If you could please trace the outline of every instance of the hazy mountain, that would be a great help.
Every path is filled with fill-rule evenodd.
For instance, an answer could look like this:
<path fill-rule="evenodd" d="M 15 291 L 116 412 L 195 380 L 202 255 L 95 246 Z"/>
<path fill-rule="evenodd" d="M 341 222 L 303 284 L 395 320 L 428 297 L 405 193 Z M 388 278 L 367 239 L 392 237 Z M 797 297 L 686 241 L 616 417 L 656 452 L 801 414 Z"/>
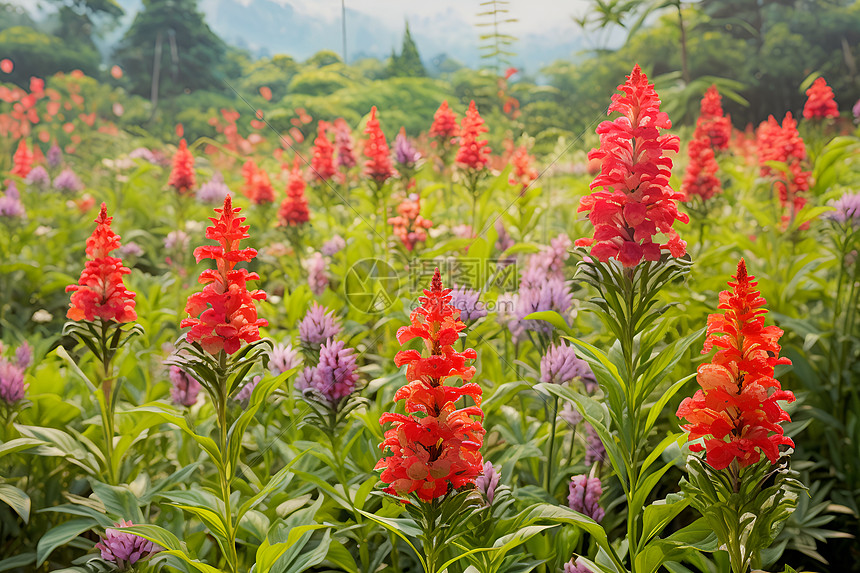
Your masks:
<path fill-rule="evenodd" d="M 249 50 L 255 55 L 288 54 L 301 61 L 321 50 L 330 50 L 342 54 L 342 25 L 339 12 L 313 14 L 297 9 L 286 0 L 200 0 L 200 8 L 205 14 L 210 27 L 227 42 Z M 470 67 L 479 66 L 478 29 L 464 19 L 462 13 L 449 8 L 429 15 L 416 14 L 410 17 L 410 28 L 425 64 L 432 55 L 444 53 Z M 350 61 L 360 56 L 387 58 L 393 48 L 399 50 L 402 40 L 403 26 L 362 11 L 347 8 L 347 54 Z M 563 19 L 557 29 L 522 34 L 514 48 L 517 53 L 514 64 L 532 72 L 558 58 L 567 58 L 582 47 L 581 40 L 569 19 Z M 119 0 L 127 12 L 124 29 L 129 24 L 135 12 L 141 8 L 141 0 Z M 123 30 L 116 30 L 109 41 L 119 38 Z"/>

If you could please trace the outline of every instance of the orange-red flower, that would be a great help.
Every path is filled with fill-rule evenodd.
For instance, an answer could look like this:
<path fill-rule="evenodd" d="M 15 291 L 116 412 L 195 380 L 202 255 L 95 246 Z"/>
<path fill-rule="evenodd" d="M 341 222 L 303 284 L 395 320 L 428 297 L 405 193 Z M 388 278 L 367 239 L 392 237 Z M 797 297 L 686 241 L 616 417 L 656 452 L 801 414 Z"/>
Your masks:
<path fill-rule="evenodd" d="M 707 137 L 699 137 L 692 140 L 687 148 L 690 159 L 685 176 L 681 185 L 681 191 L 688 201 L 693 195 L 700 196 L 704 202 L 722 191 L 721 181 L 716 175 L 718 168 L 714 151 Z"/>
<path fill-rule="evenodd" d="M 706 138 L 715 150 L 722 150 L 727 149 L 730 142 L 732 126 L 730 118 L 724 116 L 721 104 L 721 97 L 716 87 L 712 85 L 707 90 L 701 102 L 700 112 L 693 138 Z"/>
<path fill-rule="evenodd" d="M 364 154 L 366 158 L 364 172 L 366 176 L 376 182 L 379 187 L 388 179 L 396 174 L 393 166 L 389 147 L 379 121 L 376 116 L 377 108 L 373 106 L 364 132 L 367 136 L 364 145 Z"/>
<path fill-rule="evenodd" d="M 788 208 L 794 215 L 806 205 L 806 198 L 802 194 L 809 190 L 811 172 L 803 170 L 802 163 L 806 156 L 805 145 L 797 129 L 797 122 L 788 111 L 781 125 L 771 116 L 760 125 L 756 133 L 758 156 L 762 176 L 774 179 L 780 202 L 783 208 Z M 786 163 L 788 174 L 769 165 L 771 161 Z M 789 214 L 783 219 L 790 219 Z"/>
<path fill-rule="evenodd" d="M 834 98 L 834 94 L 831 88 L 823 77 L 818 77 L 806 92 L 808 98 L 803 110 L 803 117 L 806 119 L 813 119 L 834 118 L 839 116 L 838 106 Z"/>
<path fill-rule="evenodd" d="M 306 186 L 303 175 L 298 162 L 298 157 L 296 157 L 289 178 L 287 189 L 287 196 L 281 204 L 278 215 L 279 221 L 282 226 L 299 226 L 308 222 L 310 217 L 307 200 L 304 193 Z"/>
<path fill-rule="evenodd" d="M 311 168 L 317 179 L 325 181 L 329 180 L 337 171 L 334 162 L 334 146 L 327 136 L 328 124 L 321 120 L 318 125 L 318 134 L 314 141 L 314 145 L 312 151 Z"/>
<path fill-rule="evenodd" d="M 539 175 L 538 171 L 532 165 L 534 159 L 523 145 L 514 149 L 510 159 L 513 169 L 509 179 L 510 184 L 520 186 L 520 192 L 524 193 L 531 183 L 536 180 Z"/>
<path fill-rule="evenodd" d="M 432 227 L 433 223 L 420 215 L 420 196 L 416 194 L 409 194 L 400 204 L 397 208 L 398 215 L 388 219 L 388 224 L 393 225 L 393 232 L 401 241 L 408 251 L 412 251 L 418 243 L 426 241 L 427 235 L 426 230 Z"/>
<path fill-rule="evenodd" d="M 250 159 L 243 166 L 241 171 L 244 178 L 243 190 L 243 194 L 249 198 L 254 204 L 269 204 L 275 201 L 275 196 L 274 190 L 267 173 L 262 169 L 258 167 L 254 160 Z"/>
<path fill-rule="evenodd" d="M 425 352 L 413 349 L 399 352 L 394 359 L 397 366 L 407 365 L 406 376 L 408 383 L 395 394 L 395 401 L 404 400 L 406 414 L 386 413 L 381 416 L 380 423 L 393 422 L 379 448 L 392 452 L 377 463 L 376 469 L 382 469 L 381 480 L 389 485 L 384 491 L 402 496 L 415 493 L 420 500 L 431 501 L 453 490 L 473 485 L 482 471 L 483 413 L 480 407 L 482 392 L 480 386 L 470 382 L 476 370 L 467 363 L 478 356 L 472 348 L 458 353 L 453 347 L 465 325 L 460 319 L 460 311 L 451 305 L 450 289 L 443 288 L 440 274 L 437 268 L 430 286 L 419 299 L 421 305 L 410 315 L 411 324 L 400 328 L 396 336 L 402 345 L 414 338 L 423 339 Z M 475 402 L 474 406 L 457 409 L 456 402 L 467 395 Z M 451 378 L 461 378 L 462 386 L 449 386 L 444 383 Z"/>
<path fill-rule="evenodd" d="M 186 140 L 184 138 L 180 140 L 180 145 L 173 159 L 173 168 L 169 178 L 168 185 L 173 187 L 181 194 L 187 193 L 193 189 L 195 185 L 194 158 L 187 146 Z"/>
<path fill-rule="evenodd" d="M 720 292 L 718 308 L 726 310 L 725 314 L 713 314 L 708 317 L 707 337 L 704 346 L 703 355 L 715 347 L 720 348 L 709 363 L 699 366 L 697 379 L 701 387 L 692 398 L 685 398 L 677 412 L 678 417 L 686 419 L 688 423 L 681 427 L 688 432 L 690 441 L 705 437 L 704 444 L 691 444 L 691 451 L 706 451 L 707 462 L 716 469 L 725 469 L 736 459 L 742 468 L 759 461 L 763 452 L 773 464 L 779 457 L 779 445 L 794 445 L 792 440 L 784 435 L 780 423 L 791 419 L 778 403 L 779 400 L 794 401 L 793 393 L 781 389 L 781 385 L 774 377 L 774 367 L 779 364 L 791 364 L 788 359 L 779 357 L 782 330 L 775 326 L 764 326 L 765 300 L 756 288 L 758 283 L 747 272 L 745 261 L 740 260 L 734 282 L 728 283 L 732 290 Z"/>
<path fill-rule="evenodd" d="M 457 136 L 459 129 L 457 122 L 456 114 L 449 107 L 447 100 L 444 100 L 434 115 L 434 120 L 429 131 L 429 135 L 436 138 L 445 143 L 449 143 L 453 138 Z"/>
<path fill-rule="evenodd" d="M 26 177 L 31 170 L 34 159 L 33 153 L 29 150 L 25 140 L 21 139 L 13 156 L 13 167 L 10 173 L 20 177 Z"/>
<path fill-rule="evenodd" d="M 67 317 L 76 321 L 94 321 L 97 316 L 105 321 L 114 320 L 119 323 L 126 323 L 136 320 L 134 293 L 128 290 L 123 283 L 123 275 L 130 274 L 130 270 L 122 265 L 121 259 L 111 256 L 110 252 L 120 247 L 120 238 L 111 228 L 112 217 L 108 217 L 105 203 L 102 203 L 100 212 L 96 220 L 96 228 L 86 244 L 87 261 L 77 284 L 68 286 L 65 292 L 73 292 Z"/>
<path fill-rule="evenodd" d="M 220 214 L 219 218 L 209 218 L 214 224 L 206 229 L 206 238 L 217 241 L 219 245 L 206 245 L 197 247 L 194 252 L 197 263 L 204 259 L 216 260 L 216 268 L 204 270 L 200 275 L 199 282 L 206 285 L 201 292 L 195 293 L 189 297 L 185 309 L 189 317 L 181 321 L 181 327 L 192 327 L 187 336 L 188 342 L 198 342 L 206 352 L 215 355 L 222 350 L 231 355 L 240 349 L 242 341 L 249 343 L 260 339 L 259 327 L 268 325 L 266 320 L 258 319 L 255 301 L 266 299 L 266 293 L 261 290 L 247 291 L 246 282 L 250 280 L 259 280 L 259 274 L 235 268 L 237 263 L 250 261 L 256 257 L 257 251 L 252 248 L 239 249 L 240 241 L 249 237 L 248 232 L 249 226 L 242 224 L 246 218 L 237 216 L 241 209 L 232 207 L 231 196 L 227 195 L 222 208 L 214 211 Z"/>
<path fill-rule="evenodd" d="M 480 139 L 481 135 L 489 131 L 479 113 L 473 99 L 463 119 L 460 131 L 460 146 L 456 158 L 457 164 L 465 168 L 477 171 L 481 170 L 488 165 L 490 149 L 487 145 L 487 140 Z"/>
<path fill-rule="evenodd" d="M 609 113 L 617 111 L 623 115 L 612 121 L 605 121 L 598 126 L 597 133 L 600 137 L 600 147 L 589 152 L 588 159 L 600 159 L 600 172 L 590 187 L 604 189 L 582 198 L 578 211 L 588 213 L 595 230 L 592 238 L 577 239 L 576 246 L 591 246 L 591 255 L 604 263 L 613 257 L 626 267 L 636 266 L 643 259 L 651 261 L 659 260 L 662 250 L 668 250 L 673 257 L 680 257 L 686 252 L 686 244 L 673 228 L 674 221 L 689 222 L 688 215 L 678 212 L 677 201 L 683 199 L 683 194 L 674 192 L 669 183 L 673 162 L 665 153 L 679 150 L 678 136 L 660 134 L 660 130 L 671 128 L 671 122 L 666 113 L 660 111 L 660 98 L 637 64 L 625 83 L 618 88 L 622 93 L 613 95 Z M 659 232 L 669 240 L 662 244 L 653 241 Z"/>

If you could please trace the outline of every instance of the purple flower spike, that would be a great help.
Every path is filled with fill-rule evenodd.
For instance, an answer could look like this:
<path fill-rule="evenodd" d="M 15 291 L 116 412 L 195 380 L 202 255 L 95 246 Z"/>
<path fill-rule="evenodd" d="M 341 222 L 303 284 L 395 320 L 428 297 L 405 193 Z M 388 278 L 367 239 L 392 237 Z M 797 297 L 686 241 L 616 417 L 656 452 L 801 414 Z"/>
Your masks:
<path fill-rule="evenodd" d="M 395 138 L 394 147 L 394 152 L 395 160 L 401 165 L 410 168 L 415 167 L 422 157 L 420 153 L 409 140 L 406 135 L 404 130 L 401 130 Z"/>
<path fill-rule="evenodd" d="M 846 194 L 836 201 L 830 204 L 837 210 L 830 213 L 830 217 L 840 223 L 844 223 L 851 221 L 854 227 L 860 226 L 860 193 Z"/>
<path fill-rule="evenodd" d="M 489 505 L 492 505 L 501 476 L 490 461 L 485 461 L 483 468 L 483 474 L 477 477 L 475 483 L 476 489 L 484 495 Z"/>
<path fill-rule="evenodd" d="M 306 367 L 297 375 L 294 384 L 295 391 L 303 392 L 312 387 L 316 368 L 314 367 Z"/>
<path fill-rule="evenodd" d="M 176 405 L 190 407 L 196 404 L 201 387 L 200 383 L 194 378 L 186 373 L 176 365 L 171 365 L 169 369 L 169 376 L 172 386 L 170 392 L 172 402 Z"/>
<path fill-rule="evenodd" d="M 25 179 L 25 182 L 29 185 L 43 190 L 48 188 L 51 184 L 50 176 L 44 167 L 39 165 L 32 169 Z"/>
<path fill-rule="evenodd" d="M 588 567 L 583 564 L 577 564 L 576 559 L 572 558 L 569 562 L 565 563 L 564 566 L 563 573 L 593 573 Z"/>
<path fill-rule="evenodd" d="M 95 547 L 100 550 L 102 559 L 115 564 L 119 570 L 128 570 L 139 561 L 145 559 L 162 550 L 162 548 L 137 535 L 122 532 L 118 529 L 106 529 L 105 536 Z M 132 522 L 122 520 L 115 526 L 122 528 L 133 526 Z"/>
<path fill-rule="evenodd" d="M 569 495 L 568 499 L 570 508 L 591 518 L 597 522 L 601 522 L 606 512 L 599 505 L 599 500 L 602 493 L 602 487 L 600 479 L 595 477 L 590 478 L 584 474 L 572 477 L 569 487 Z"/>
<path fill-rule="evenodd" d="M 230 191 L 225 182 L 220 172 L 215 172 L 210 180 L 203 184 L 198 190 L 196 194 L 197 200 L 206 204 L 214 204 L 218 205 L 224 202 L 227 195 L 231 195 Z"/>
<path fill-rule="evenodd" d="M 252 380 L 244 384 L 235 397 L 236 401 L 240 402 L 243 408 L 247 408 L 253 393 L 256 387 L 262 379 L 262 376 L 255 376 Z"/>
<path fill-rule="evenodd" d="M 305 346 L 314 347 L 318 347 L 327 340 L 338 335 L 341 331 L 341 326 L 339 320 L 335 316 L 333 311 L 327 312 L 326 308 L 314 302 L 305 316 L 299 324 L 299 337 L 301 341 Z"/>
<path fill-rule="evenodd" d="M 60 174 L 56 176 L 53 183 L 54 189 L 58 191 L 74 193 L 82 190 L 84 186 L 76 174 L 69 168 L 65 168 Z"/>
<path fill-rule="evenodd" d="M 24 217 L 26 213 L 24 206 L 20 199 L 20 194 L 14 182 L 11 182 L 6 190 L 5 194 L 0 197 L 0 217 L 4 217 L 12 219 L 19 219 Z"/>
<path fill-rule="evenodd" d="M 345 248 L 346 244 L 345 240 L 339 235 L 335 235 L 328 241 L 322 245 L 321 250 L 322 254 L 326 256 L 332 256 L 340 251 Z"/>
<path fill-rule="evenodd" d="M 15 351 L 17 366 L 22 369 L 26 369 L 32 363 L 33 355 L 32 349 L 27 341 L 24 341 Z"/>
<path fill-rule="evenodd" d="M 0 401 L 10 406 L 24 398 L 27 385 L 24 384 L 24 369 L 0 357 Z"/>
<path fill-rule="evenodd" d="M 595 378 L 587 362 L 577 357 L 573 348 L 565 343 L 558 345 L 552 345 L 541 359 L 541 383 L 564 384 L 580 378 L 586 385 L 586 389 L 590 391 L 589 386 L 593 386 Z"/>
<path fill-rule="evenodd" d="M 312 292 L 317 296 L 323 294 L 329 283 L 329 278 L 327 272 L 327 262 L 324 256 L 320 252 L 315 252 L 309 260 L 305 261 L 304 265 L 308 273 L 308 283 Z"/>
<path fill-rule="evenodd" d="M 291 344 L 276 344 L 269 353 L 269 361 L 268 368 L 275 377 L 292 369 L 301 363 L 301 358 L 299 357 L 298 350 L 293 348 Z"/>
<path fill-rule="evenodd" d="M 62 163 L 63 157 L 62 151 L 58 145 L 55 142 L 49 149 L 46 156 L 48 165 L 53 169 L 58 167 Z"/>
<path fill-rule="evenodd" d="M 450 304 L 461 311 L 460 317 L 462 321 L 467 322 L 473 321 L 488 315 L 486 307 L 480 300 L 481 293 L 475 290 L 459 286 L 456 286 L 454 290 L 450 293 L 452 299 Z"/>
<path fill-rule="evenodd" d="M 335 405 L 342 399 L 354 393 L 358 377 L 356 371 L 356 358 L 354 349 L 345 347 L 345 343 L 341 341 L 328 340 L 320 350 L 319 363 L 315 369 L 312 382 L 312 387 L 323 396 L 330 404 Z"/>
<path fill-rule="evenodd" d="M 586 424 L 585 429 L 586 446 L 585 463 L 590 466 L 596 462 L 604 462 L 606 454 L 604 446 L 597 433 L 590 424 Z"/>

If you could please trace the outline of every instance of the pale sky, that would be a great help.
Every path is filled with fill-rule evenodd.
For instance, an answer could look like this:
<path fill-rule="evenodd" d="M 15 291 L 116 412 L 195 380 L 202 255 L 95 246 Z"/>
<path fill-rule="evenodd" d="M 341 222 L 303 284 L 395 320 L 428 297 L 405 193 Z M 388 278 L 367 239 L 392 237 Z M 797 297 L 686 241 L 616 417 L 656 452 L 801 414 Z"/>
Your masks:
<path fill-rule="evenodd" d="M 475 24 L 478 20 L 477 15 L 482 9 L 478 0 L 345 0 L 347 8 L 373 15 L 396 29 L 404 20 L 415 16 L 429 18 L 442 14 L 456 14 L 459 19 L 470 24 Z M 508 28 L 513 35 L 528 33 L 538 33 L 544 30 L 572 26 L 571 16 L 581 14 L 588 4 L 588 0 L 510 0 L 508 7 L 510 17 L 519 20 Z M 317 16 L 323 15 L 330 19 L 340 18 L 342 0 L 274 0 L 283 3 L 289 3 L 298 11 Z"/>

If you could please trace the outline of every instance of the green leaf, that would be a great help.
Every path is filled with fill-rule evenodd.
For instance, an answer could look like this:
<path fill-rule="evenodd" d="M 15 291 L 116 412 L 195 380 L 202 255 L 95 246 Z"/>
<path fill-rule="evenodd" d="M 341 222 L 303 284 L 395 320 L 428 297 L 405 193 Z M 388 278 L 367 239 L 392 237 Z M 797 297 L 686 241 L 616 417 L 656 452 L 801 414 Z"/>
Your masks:
<path fill-rule="evenodd" d="M 524 318 L 524 320 L 541 320 L 547 322 L 562 332 L 569 334 L 570 332 L 570 327 L 561 315 L 555 311 L 541 311 L 528 314 Z"/>
<path fill-rule="evenodd" d="M 144 538 L 154 543 L 167 550 L 172 550 L 182 552 L 182 545 L 179 539 L 171 532 L 157 525 L 145 524 L 139 524 L 123 528 L 123 532 L 132 533 Z"/>
<path fill-rule="evenodd" d="M 171 505 L 184 510 L 197 517 L 200 521 L 204 523 L 211 533 L 220 540 L 226 541 L 227 537 L 226 525 L 223 516 L 205 507 L 196 506 L 176 503 L 171 503 Z"/>
<path fill-rule="evenodd" d="M 22 490 L 9 484 L 0 483 L 0 499 L 8 505 L 21 517 L 25 524 L 28 523 L 31 507 L 31 500 Z"/>
<path fill-rule="evenodd" d="M 26 450 L 48 444 L 45 441 L 33 438 L 17 438 L 4 443 L 0 447 L 0 459 L 5 456 L 17 452 Z"/>
<path fill-rule="evenodd" d="M 237 522 L 248 511 L 255 507 L 265 499 L 270 494 L 286 485 L 291 477 L 291 469 L 294 463 L 303 457 L 309 450 L 305 450 L 296 456 L 283 468 L 270 478 L 269 482 L 255 495 L 242 504 L 238 511 L 237 518 Z"/>
<path fill-rule="evenodd" d="M 118 412 L 121 414 L 137 412 L 150 412 L 157 415 L 165 422 L 177 426 L 187 435 L 191 437 L 208 453 L 213 462 L 219 467 L 223 465 L 221 455 L 218 447 L 214 440 L 208 437 L 197 434 L 194 430 L 190 428 L 185 417 L 175 410 L 168 410 L 164 404 L 156 403 L 150 403 L 126 412 Z"/>
<path fill-rule="evenodd" d="M 113 486 L 91 479 L 90 483 L 94 493 L 104 505 L 107 512 L 119 518 L 136 522 L 143 521 L 143 516 L 140 511 L 139 507 L 139 503 L 135 495 L 129 490 L 127 486 Z"/>
<path fill-rule="evenodd" d="M 55 549 L 69 542 L 77 537 L 82 533 L 89 530 L 98 524 L 95 519 L 88 518 L 81 518 L 77 519 L 72 519 L 57 526 L 51 529 L 41 537 L 37 545 L 36 552 L 36 564 L 37 568 L 41 566 Z"/>
<path fill-rule="evenodd" d="M 644 509 L 643 516 L 643 530 L 640 542 L 640 546 L 646 545 L 651 538 L 659 534 L 667 524 L 689 505 L 689 500 L 683 498 L 670 501 L 668 497 L 667 499 L 656 501 Z"/>
<path fill-rule="evenodd" d="M 302 539 L 306 542 L 311 537 L 307 534 L 315 530 L 332 527 L 330 525 L 320 524 L 312 524 L 295 527 L 290 530 L 287 540 L 279 543 L 271 544 L 268 538 L 259 546 L 256 555 L 256 573 L 269 573 L 277 560 Z"/>
<path fill-rule="evenodd" d="M 31 569 L 36 557 L 35 552 L 27 552 L 0 560 L 0 572 L 24 568 Z"/>
<path fill-rule="evenodd" d="M 409 538 L 419 538 L 422 534 L 421 529 L 415 524 L 414 520 L 406 518 L 393 518 L 381 517 L 356 508 L 356 510 L 362 515 L 387 529 L 402 539 L 416 554 L 425 570 L 427 570 L 427 565 L 424 560 L 423 555 L 415 546 Z"/>
<path fill-rule="evenodd" d="M 625 573 L 625 568 L 609 542 L 607 534 L 601 525 L 592 519 L 565 507 L 547 504 L 538 504 L 528 510 L 523 520 L 523 524 L 532 524 L 544 520 L 556 523 L 572 525 L 586 531 L 611 560 L 616 573 Z"/>

